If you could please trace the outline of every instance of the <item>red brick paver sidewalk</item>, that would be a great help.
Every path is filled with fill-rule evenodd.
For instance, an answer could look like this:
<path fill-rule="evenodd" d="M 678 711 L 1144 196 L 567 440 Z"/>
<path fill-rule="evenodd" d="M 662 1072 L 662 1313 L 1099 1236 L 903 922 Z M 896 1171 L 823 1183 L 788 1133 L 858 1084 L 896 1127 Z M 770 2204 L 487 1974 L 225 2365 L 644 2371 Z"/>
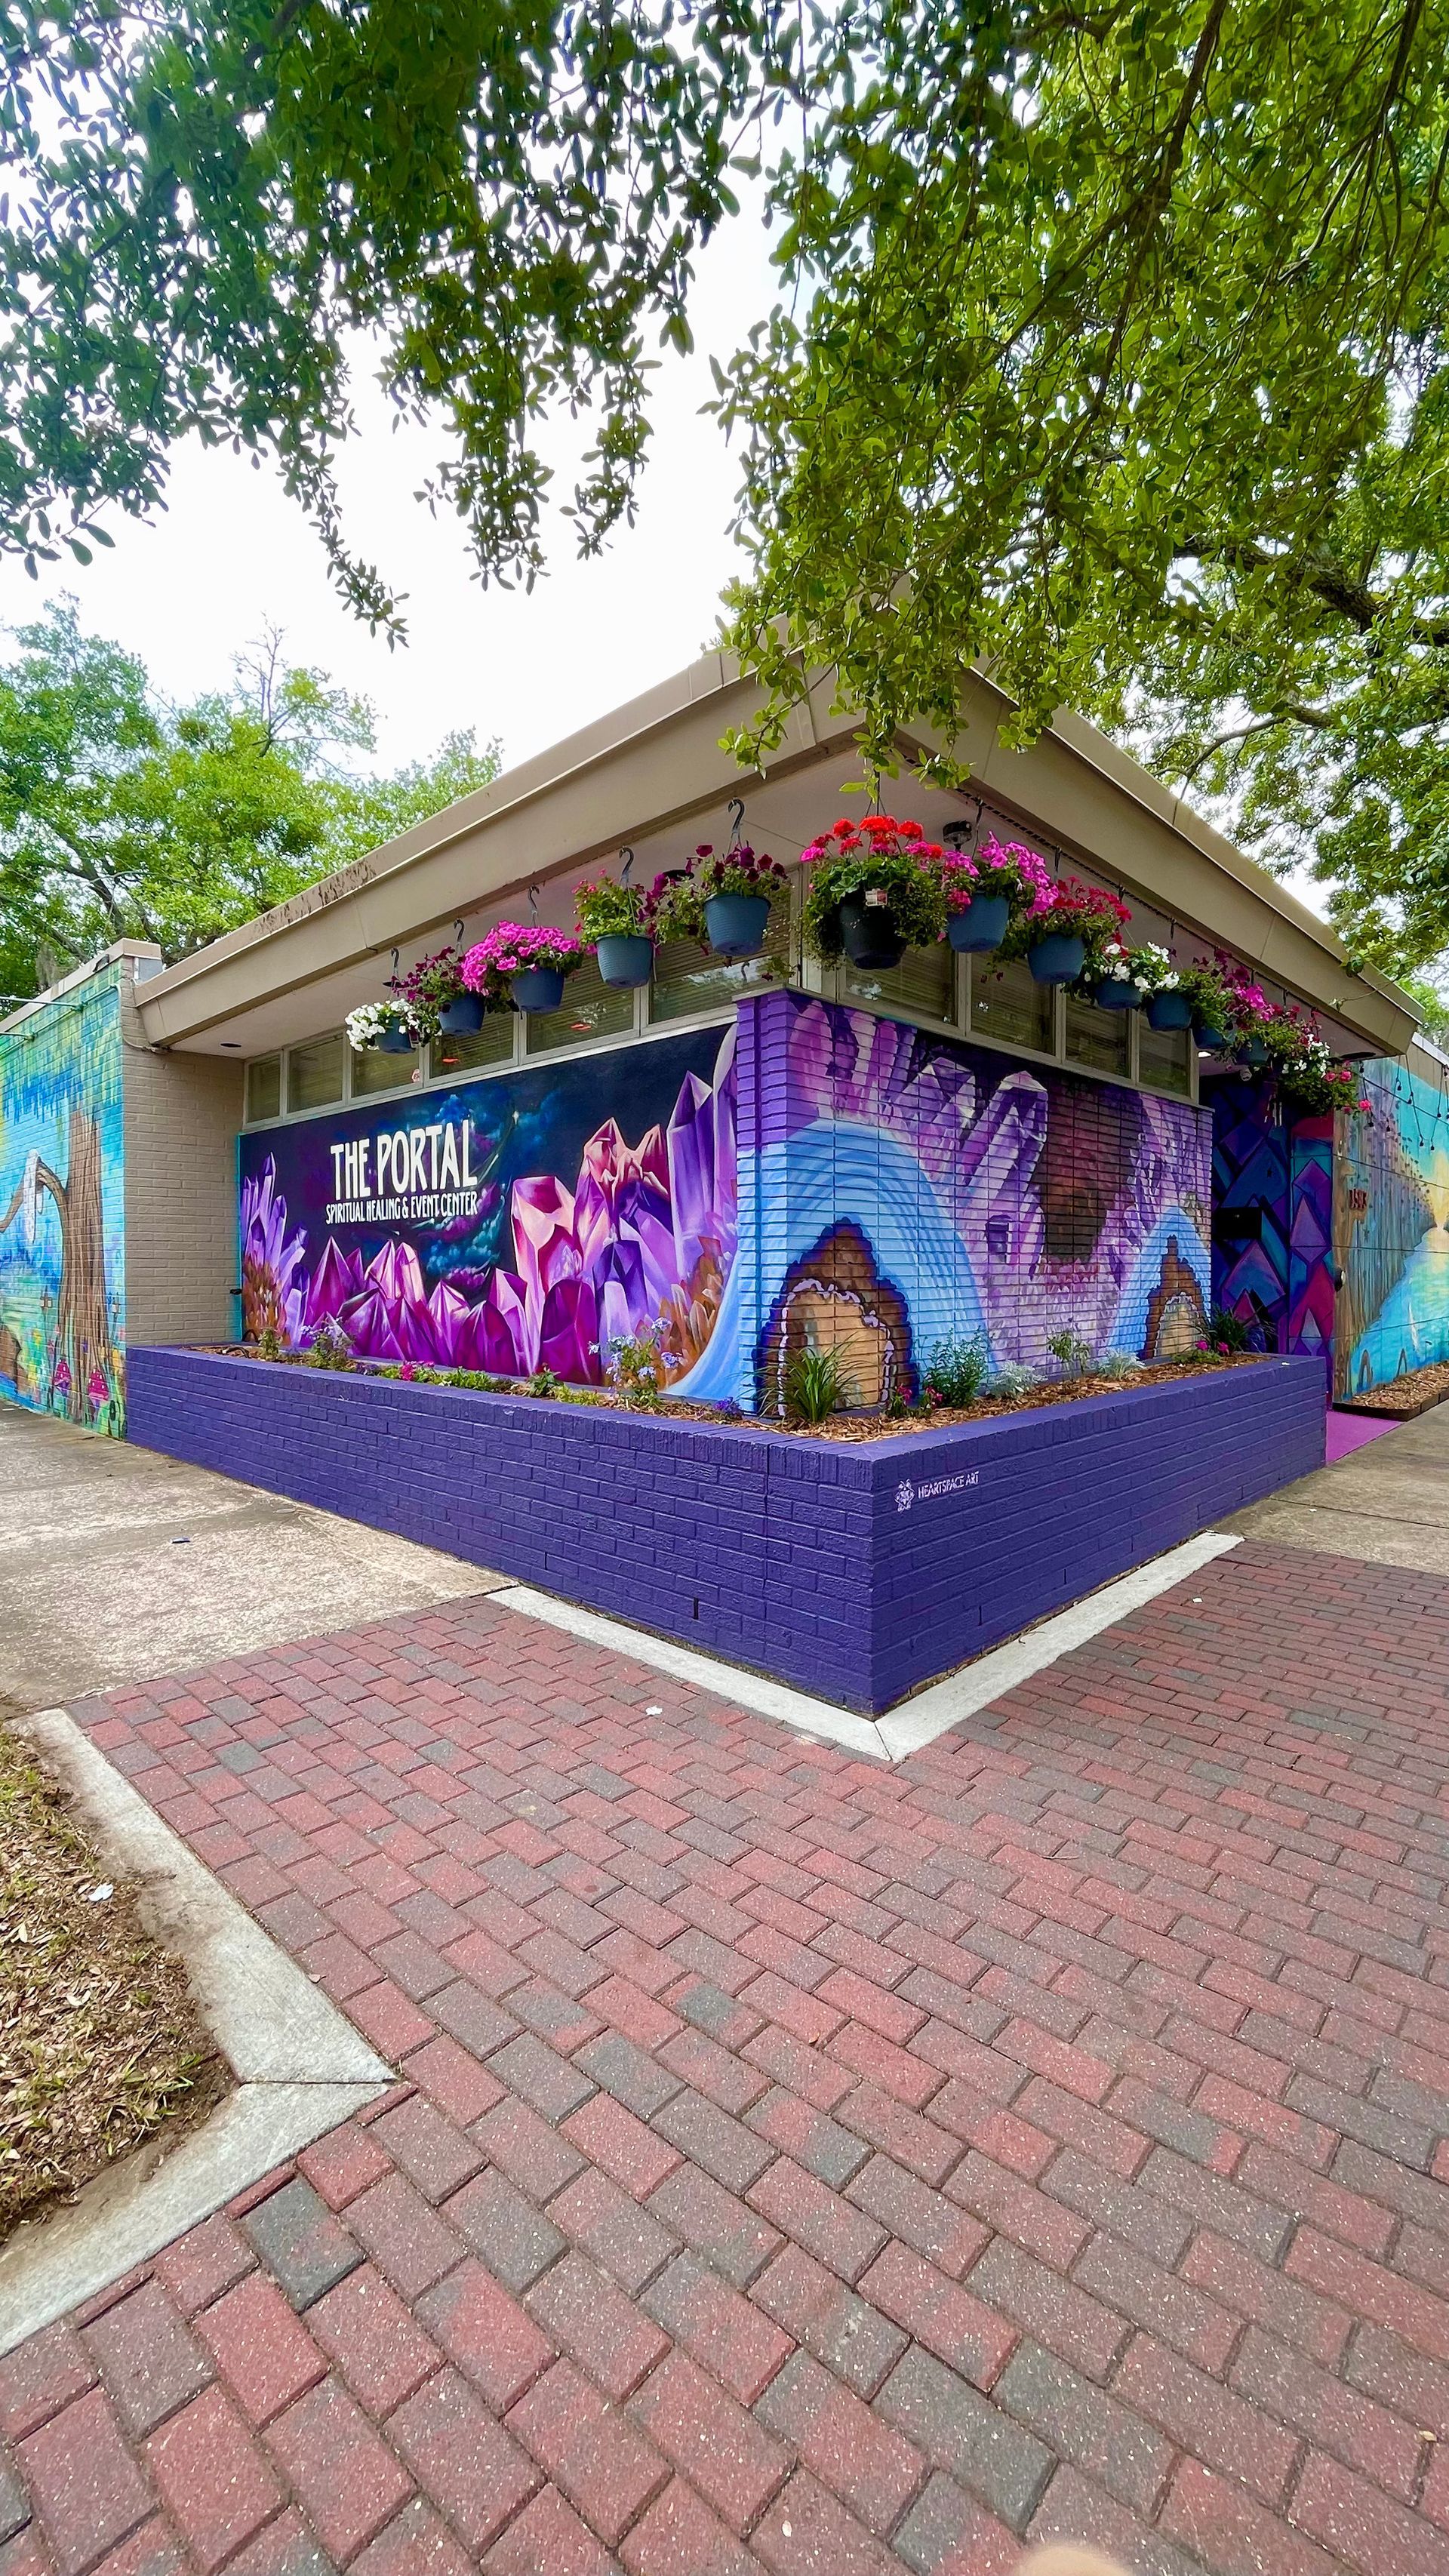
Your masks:
<path fill-rule="evenodd" d="M 102 2300 L 1 2362 L 0 2576 L 162 2576 L 226 2568 L 239 2576 L 546 2576 L 889 2576 L 1003 2576 L 1030 2532 L 1114 2544 L 1142 2576 L 1444 2576 L 1449 2569 L 1449 1585 L 1404 1572 L 1250 1544 L 894 1772 L 854 1760 L 477 1600 L 89 1705 L 95 1738 L 402 2071 L 401 2090 Z"/>

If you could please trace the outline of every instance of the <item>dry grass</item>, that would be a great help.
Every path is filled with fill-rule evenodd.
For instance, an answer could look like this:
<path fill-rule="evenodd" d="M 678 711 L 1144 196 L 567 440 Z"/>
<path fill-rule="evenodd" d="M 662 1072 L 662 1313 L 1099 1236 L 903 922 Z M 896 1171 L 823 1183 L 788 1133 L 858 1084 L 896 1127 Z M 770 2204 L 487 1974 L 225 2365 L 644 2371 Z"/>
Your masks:
<path fill-rule="evenodd" d="M 64 1800 L 13 1734 L 0 1727 L 0 2238 L 54 2197 L 73 2195 L 80 2185 L 166 2124 L 183 2130 L 204 2114 L 231 2082 L 194 2004 L 183 1970 L 142 1929 L 133 1889 L 109 1882 Z"/>

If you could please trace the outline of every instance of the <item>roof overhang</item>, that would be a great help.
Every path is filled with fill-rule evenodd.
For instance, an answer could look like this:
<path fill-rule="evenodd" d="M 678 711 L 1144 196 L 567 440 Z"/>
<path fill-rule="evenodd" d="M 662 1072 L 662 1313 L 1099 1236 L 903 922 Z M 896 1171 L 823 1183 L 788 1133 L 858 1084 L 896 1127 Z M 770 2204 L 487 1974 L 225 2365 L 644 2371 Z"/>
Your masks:
<path fill-rule="evenodd" d="M 680 859 L 696 840 L 726 838 L 729 799 L 747 797 L 749 837 L 788 861 L 834 816 L 861 770 L 852 718 L 833 709 L 831 684 L 822 678 L 793 713 L 786 737 L 763 771 L 741 772 L 720 743 L 756 711 L 759 686 L 715 653 L 612 714 L 150 980 L 136 996 L 143 1029 L 152 1044 L 189 1051 L 261 1053 L 336 1025 L 353 1005 L 379 996 L 381 961 L 396 947 L 405 964 L 460 920 L 474 930 L 535 888 L 541 918 L 568 919 L 567 885 L 583 870 L 629 846 L 640 878 Z M 1064 713 L 1029 749 L 1003 750 L 998 731 L 1009 702 L 983 678 L 973 676 L 964 692 L 962 751 L 987 802 L 1076 867 L 1120 883 L 1143 916 L 1143 936 L 1171 927 L 1231 951 L 1322 1016 L 1334 1044 L 1394 1056 L 1407 1047 L 1421 1016 L 1410 1000 L 1374 971 L 1351 973 L 1333 930 L 1085 722 Z M 909 808 L 931 831 L 972 810 L 975 796 L 911 787 Z M 922 732 L 902 739 L 903 755 L 930 744 Z"/>

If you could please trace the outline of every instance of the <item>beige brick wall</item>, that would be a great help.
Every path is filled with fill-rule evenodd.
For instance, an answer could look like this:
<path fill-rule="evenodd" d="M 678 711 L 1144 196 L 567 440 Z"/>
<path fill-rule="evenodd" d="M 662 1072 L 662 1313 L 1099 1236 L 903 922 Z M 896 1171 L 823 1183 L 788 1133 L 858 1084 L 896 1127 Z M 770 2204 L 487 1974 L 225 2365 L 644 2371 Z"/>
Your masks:
<path fill-rule="evenodd" d="M 145 1045 L 130 988 L 123 987 L 121 1017 L 125 1156 L 126 1336 L 129 1345 L 231 1339 L 236 1329 L 236 1140 L 244 1105 L 241 1061 L 154 1051 Z"/>

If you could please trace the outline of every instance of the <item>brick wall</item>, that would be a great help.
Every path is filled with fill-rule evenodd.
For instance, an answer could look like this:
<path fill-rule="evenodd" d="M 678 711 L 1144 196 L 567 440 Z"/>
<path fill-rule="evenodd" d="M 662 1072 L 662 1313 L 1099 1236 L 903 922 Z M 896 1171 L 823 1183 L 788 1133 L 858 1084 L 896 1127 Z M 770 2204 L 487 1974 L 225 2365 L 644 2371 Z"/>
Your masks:
<path fill-rule="evenodd" d="M 796 1440 L 749 1428 L 698 1428 L 607 1412 L 161 1349 L 131 1352 L 131 1431 L 142 1443 L 442 1549 L 859 1708 L 879 1712 L 911 1689 L 1323 1461 L 1322 1371 L 1293 1358 L 939 1431 L 858 1444 Z"/>
<path fill-rule="evenodd" d="M 122 993 L 126 1308 L 133 1343 L 235 1337 L 233 1290 L 237 1282 L 236 1139 L 242 1116 L 244 1075 L 240 1060 L 152 1050 L 145 1044 L 129 986 Z"/>
<path fill-rule="evenodd" d="M 794 1350 L 811 1344 L 839 1349 L 856 1402 L 869 1406 L 919 1382 L 938 1342 L 977 1340 L 992 1362 L 1042 1366 L 1051 1338 L 1069 1331 L 1097 1351 L 1153 1358 L 1194 1343 L 1205 1329 L 1209 1287 L 1210 1117 L 1191 1105 L 964 1043 L 890 1018 L 794 992 L 772 992 L 740 1006 L 738 1050 L 740 1401 L 777 1412 L 782 1379 Z"/>

